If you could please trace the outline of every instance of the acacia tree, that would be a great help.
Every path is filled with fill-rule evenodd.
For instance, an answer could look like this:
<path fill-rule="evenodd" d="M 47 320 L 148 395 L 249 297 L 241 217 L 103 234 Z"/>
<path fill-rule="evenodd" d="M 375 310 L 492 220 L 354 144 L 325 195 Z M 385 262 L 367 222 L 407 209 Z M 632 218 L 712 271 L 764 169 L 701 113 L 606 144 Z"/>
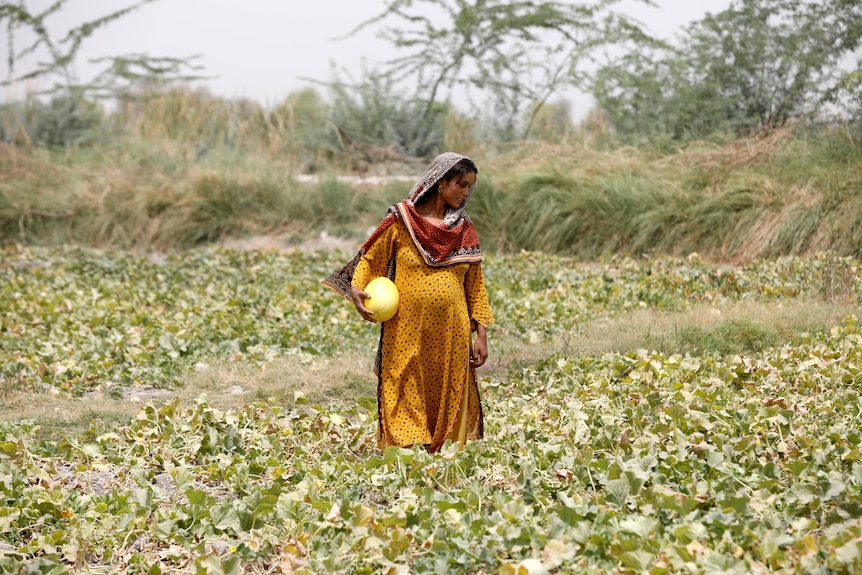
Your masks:
<path fill-rule="evenodd" d="M 8 104 L 3 107 L 0 125 L 0 140 L 15 141 L 20 127 L 24 125 L 30 142 L 34 139 L 51 146 L 77 142 L 90 125 L 98 121 L 99 113 L 92 101 L 128 95 L 134 87 L 148 83 L 182 81 L 202 78 L 195 72 L 201 68 L 193 64 L 193 58 L 155 57 L 144 54 L 132 54 L 108 56 L 92 60 L 103 68 L 91 78 L 85 81 L 77 76 L 75 69 L 81 47 L 89 37 L 99 30 L 156 0 L 140 0 L 95 19 L 78 24 L 57 37 L 49 26 L 49 19 L 67 6 L 69 0 L 56 0 L 42 11 L 30 10 L 23 0 L 16 4 L 9 2 L 0 3 L 0 28 L 6 31 L 6 59 L 7 77 L 0 81 L 0 86 L 5 87 L 34 80 L 44 81 L 44 87 L 28 92 L 29 104 Z M 19 75 L 18 66 L 25 61 L 32 68 Z M 33 101 L 33 96 L 46 96 L 51 100 L 47 105 L 38 100 Z"/>
<path fill-rule="evenodd" d="M 102 57 L 93 61 L 103 65 L 103 69 L 91 80 L 84 82 L 75 74 L 74 67 L 81 45 L 97 31 L 123 17 L 156 0 L 142 0 L 71 28 L 59 39 L 55 38 L 49 28 L 47 21 L 66 6 L 69 0 L 58 0 L 42 11 L 30 11 L 22 1 L 18 5 L 5 2 L 0 5 L 0 26 L 5 27 L 7 34 L 7 78 L 0 83 L 0 87 L 35 79 L 45 79 L 51 84 L 38 92 L 45 94 L 82 94 L 92 97 L 113 97 L 137 83 L 158 80 L 180 80 L 200 78 L 190 72 L 200 69 L 191 63 L 192 58 L 154 57 L 143 54 L 132 54 Z M 37 60 L 32 70 L 18 76 L 16 68 L 21 61 L 29 56 L 48 55 Z M 31 36 L 22 47 L 15 41 L 23 36 Z"/>
<path fill-rule="evenodd" d="M 665 134 L 673 138 L 700 136 L 728 128 L 737 133 L 782 125 L 790 119 L 816 112 L 838 77 L 838 62 L 859 45 L 859 36 L 852 37 L 846 15 L 859 10 L 858 0 L 831 0 L 827 3 L 792 0 L 737 0 L 725 11 L 706 17 L 688 27 L 678 48 L 652 54 L 630 54 L 598 72 L 594 93 L 599 104 L 609 115 L 614 126 L 621 134 L 649 136 Z M 839 2 L 847 5 L 843 13 L 834 10 Z"/>
<path fill-rule="evenodd" d="M 527 136 L 542 105 L 561 90 L 586 86 L 588 75 L 584 67 L 601 46 L 637 40 L 642 44 L 651 41 L 633 20 L 612 9 L 621 0 L 596 0 L 575 4 L 557 1 L 463 0 L 387 0 L 380 14 L 360 24 L 350 35 L 370 27 L 378 28 L 379 35 L 404 55 L 397 56 L 384 64 L 383 74 L 415 86 L 417 98 L 424 102 L 423 117 L 429 117 L 444 91 L 459 87 L 493 97 L 503 124 L 512 126 L 525 117 L 520 135 Z M 650 0 L 638 0 L 651 5 Z"/>

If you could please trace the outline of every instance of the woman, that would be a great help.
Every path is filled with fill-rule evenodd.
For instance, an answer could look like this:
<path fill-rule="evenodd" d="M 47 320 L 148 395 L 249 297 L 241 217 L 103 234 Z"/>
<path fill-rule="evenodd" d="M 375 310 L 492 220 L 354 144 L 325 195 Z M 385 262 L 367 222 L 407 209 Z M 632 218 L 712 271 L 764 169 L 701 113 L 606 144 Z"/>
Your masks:
<path fill-rule="evenodd" d="M 476 231 L 464 208 L 474 189 L 478 171 L 472 160 L 456 153 L 445 153 L 438 156 L 411 190 L 408 198 L 389 208 L 387 216 L 346 266 L 322 282 L 353 301 L 357 310 L 366 320 L 374 321 L 373 314 L 363 304 L 368 295 L 363 289 L 373 278 L 385 275 L 394 281 L 399 291 L 399 307 L 395 317 L 382 324 L 375 371 L 378 377 L 378 444 L 382 449 L 393 445 L 407 447 L 421 443 L 434 453 L 447 439 L 462 443 L 483 436 L 483 416 L 474 368 L 484 365 L 488 355 L 487 329 L 494 321 L 488 302 L 481 266 L 482 256 Z"/>

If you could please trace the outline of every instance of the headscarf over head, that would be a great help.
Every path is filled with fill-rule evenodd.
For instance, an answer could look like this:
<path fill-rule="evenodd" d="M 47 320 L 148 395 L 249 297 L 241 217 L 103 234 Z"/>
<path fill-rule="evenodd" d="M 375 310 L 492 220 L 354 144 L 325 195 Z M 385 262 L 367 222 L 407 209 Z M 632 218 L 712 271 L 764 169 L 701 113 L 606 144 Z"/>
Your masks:
<path fill-rule="evenodd" d="M 407 198 L 389 208 L 386 218 L 371 234 L 353 258 L 341 269 L 335 272 L 321 282 L 348 298 L 355 268 L 362 256 L 375 241 L 396 221 L 403 221 L 416 247 L 426 264 L 432 267 L 442 267 L 463 263 L 477 263 L 482 261 L 482 255 L 475 227 L 465 212 L 465 206 L 474 191 L 475 183 L 470 186 L 467 197 L 458 208 L 448 207 L 440 226 L 432 224 L 416 212 L 415 204 L 434 190 L 436 185 L 454 166 L 467 157 L 451 151 L 438 155 L 412 188 Z M 390 262 L 390 279 L 394 279 L 394 262 Z"/>
<path fill-rule="evenodd" d="M 453 152 L 446 152 L 436 157 L 432 163 L 410 191 L 407 201 L 411 206 L 415 206 L 423 197 L 430 193 L 434 187 L 446 174 L 452 168 L 462 160 L 469 158 Z M 450 229 L 454 227 L 466 217 L 464 208 L 475 188 L 475 182 L 469 188 L 467 197 L 458 209 L 447 207 L 446 214 L 441 225 Z"/>

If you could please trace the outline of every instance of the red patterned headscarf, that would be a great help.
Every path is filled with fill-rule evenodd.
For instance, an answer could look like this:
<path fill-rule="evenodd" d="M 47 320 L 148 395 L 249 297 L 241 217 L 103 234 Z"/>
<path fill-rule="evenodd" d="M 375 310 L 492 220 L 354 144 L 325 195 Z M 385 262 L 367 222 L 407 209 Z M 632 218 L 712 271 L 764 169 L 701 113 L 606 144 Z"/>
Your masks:
<path fill-rule="evenodd" d="M 407 198 L 389 208 L 386 218 L 371 234 L 351 261 L 321 282 L 346 297 L 350 298 L 350 288 L 355 268 L 362 256 L 384 231 L 398 219 L 403 222 L 425 263 L 432 267 L 442 267 L 463 263 L 476 263 L 482 261 L 482 255 L 475 227 L 465 212 L 465 206 L 475 188 L 475 184 L 469 188 L 467 199 L 457 208 L 449 207 L 440 225 L 433 224 L 416 213 L 415 205 L 426 195 L 434 190 L 435 186 L 450 169 L 467 157 L 453 152 L 447 152 L 438 156 L 412 188 Z"/>

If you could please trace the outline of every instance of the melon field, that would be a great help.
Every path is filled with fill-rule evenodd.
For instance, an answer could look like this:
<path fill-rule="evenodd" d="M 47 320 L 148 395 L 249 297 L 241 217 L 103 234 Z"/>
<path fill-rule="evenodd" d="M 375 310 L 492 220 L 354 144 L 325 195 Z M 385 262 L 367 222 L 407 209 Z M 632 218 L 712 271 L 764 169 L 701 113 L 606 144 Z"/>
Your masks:
<path fill-rule="evenodd" d="M 862 331 L 856 313 L 862 300 L 859 261 L 827 253 L 733 265 L 710 263 L 693 254 L 684 258 L 616 257 L 590 263 L 532 252 L 489 256 L 483 266 L 497 324 L 489 330 L 490 360 L 479 372 L 486 436 L 460 450 L 449 444 L 434 456 L 421 449 L 376 449 L 375 378 L 370 374 L 378 331 L 319 281 L 352 255 L 341 251 L 245 251 L 209 248 L 160 255 L 75 248 L 7 247 L 0 254 L 0 571 L 13 574 L 108 573 L 463 573 L 508 574 L 577 573 L 793 573 L 852 574 L 862 570 Z"/>

